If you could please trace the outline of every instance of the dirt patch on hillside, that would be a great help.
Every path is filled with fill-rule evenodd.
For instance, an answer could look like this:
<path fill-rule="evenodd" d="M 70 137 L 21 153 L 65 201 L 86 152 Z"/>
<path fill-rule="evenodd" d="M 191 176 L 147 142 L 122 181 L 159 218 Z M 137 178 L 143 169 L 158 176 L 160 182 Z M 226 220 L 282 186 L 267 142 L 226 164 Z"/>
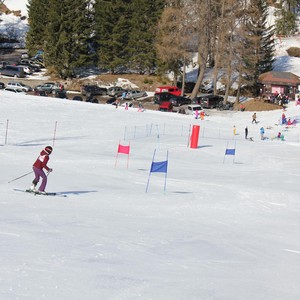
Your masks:
<path fill-rule="evenodd" d="M 263 100 L 259 99 L 254 99 L 243 103 L 244 106 L 246 111 L 262 111 L 279 110 L 283 108 L 283 107 L 279 105 L 271 103 L 265 102 Z M 235 110 L 239 110 L 240 109 L 240 105 L 239 104 L 234 106 Z"/>

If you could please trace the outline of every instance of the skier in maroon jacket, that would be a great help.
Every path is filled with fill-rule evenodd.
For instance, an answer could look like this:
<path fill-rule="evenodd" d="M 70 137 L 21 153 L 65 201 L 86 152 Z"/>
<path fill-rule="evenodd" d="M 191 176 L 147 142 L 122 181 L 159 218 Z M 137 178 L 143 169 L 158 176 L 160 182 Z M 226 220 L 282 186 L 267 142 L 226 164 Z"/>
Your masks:
<path fill-rule="evenodd" d="M 46 148 L 41 151 L 39 156 L 33 165 L 33 170 L 35 174 L 35 178 L 32 182 L 32 184 L 30 188 L 31 191 L 36 191 L 36 185 L 38 184 L 40 177 L 42 178 L 42 182 L 37 192 L 42 194 L 46 194 L 45 191 L 46 186 L 47 182 L 47 176 L 44 171 L 43 169 L 45 169 L 48 173 L 53 171 L 52 170 L 52 169 L 47 166 L 47 164 L 49 160 L 49 156 L 52 152 L 52 150 L 53 150 L 51 146 L 47 146 Z"/>

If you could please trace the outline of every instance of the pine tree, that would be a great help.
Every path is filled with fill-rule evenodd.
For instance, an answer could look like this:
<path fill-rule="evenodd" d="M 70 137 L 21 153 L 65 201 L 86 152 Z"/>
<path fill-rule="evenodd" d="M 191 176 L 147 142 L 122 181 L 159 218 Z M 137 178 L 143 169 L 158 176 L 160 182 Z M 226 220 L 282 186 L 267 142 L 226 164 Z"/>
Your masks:
<path fill-rule="evenodd" d="M 52 0 L 49 4 L 49 8 L 47 32 L 47 38 L 45 52 L 46 65 L 56 72 L 61 78 L 66 78 L 74 76 L 77 68 L 84 66 L 93 60 L 93 55 L 89 55 L 89 44 L 91 37 L 91 18 L 89 9 L 90 7 L 90 1 L 84 0 Z"/>
<path fill-rule="evenodd" d="M 160 0 L 155 0 L 151 1 L 147 0 L 133 0 L 132 5 L 132 27 L 129 38 L 129 42 L 128 46 L 130 57 L 130 66 L 134 69 L 143 72 L 147 71 L 149 73 L 155 68 L 156 64 L 156 50 L 153 46 L 155 39 L 156 34 L 157 24 L 162 12 L 164 1 Z"/>
<path fill-rule="evenodd" d="M 300 0 L 280 0 L 278 6 L 279 4 L 279 9 L 275 12 L 276 20 L 275 25 L 276 23 L 276 33 L 279 35 L 287 35 L 296 33 L 298 30 L 297 17 L 300 7 Z"/>
<path fill-rule="evenodd" d="M 108 69 L 114 73 L 118 69 L 123 69 L 128 67 L 129 61 L 128 41 L 131 28 L 131 0 L 115 0 L 111 1 L 99 0 L 95 0 L 95 29 L 99 52 L 99 66 Z"/>
<path fill-rule="evenodd" d="M 273 26 L 268 26 L 267 23 L 268 10 L 267 4 L 265 0 L 252 0 L 246 12 L 247 18 L 245 25 L 245 29 L 247 33 L 245 41 L 246 48 L 251 49 L 251 54 L 244 57 L 244 62 L 247 69 L 244 76 L 255 89 L 257 82 L 259 75 L 265 72 L 271 71 L 273 68 L 275 46 L 274 43 L 274 30 Z"/>
<path fill-rule="evenodd" d="M 28 13 L 29 29 L 27 33 L 26 40 L 26 46 L 30 54 L 34 55 L 39 49 L 44 49 L 46 38 L 46 29 L 48 22 L 47 18 L 48 12 L 47 14 L 48 8 L 48 0 L 28 0 L 28 6 L 27 4 Z"/>

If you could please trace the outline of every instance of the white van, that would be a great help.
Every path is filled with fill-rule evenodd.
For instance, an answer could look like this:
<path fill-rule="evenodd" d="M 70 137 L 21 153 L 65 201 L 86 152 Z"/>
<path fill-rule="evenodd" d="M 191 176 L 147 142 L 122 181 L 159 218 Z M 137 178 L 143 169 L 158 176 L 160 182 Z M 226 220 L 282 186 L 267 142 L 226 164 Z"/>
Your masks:
<path fill-rule="evenodd" d="M 201 105 L 197 104 L 190 104 L 192 105 L 188 105 L 185 111 L 186 114 L 191 115 L 195 115 L 195 113 L 198 109 L 198 113 L 199 112 L 203 111 L 203 107 Z"/>

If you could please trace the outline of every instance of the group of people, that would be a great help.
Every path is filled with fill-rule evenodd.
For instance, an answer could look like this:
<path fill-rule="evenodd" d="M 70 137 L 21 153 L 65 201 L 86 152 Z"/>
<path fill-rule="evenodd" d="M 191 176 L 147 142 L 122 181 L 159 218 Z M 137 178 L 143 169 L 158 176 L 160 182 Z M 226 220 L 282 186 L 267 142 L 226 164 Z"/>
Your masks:
<path fill-rule="evenodd" d="M 294 119 L 292 122 L 291 118 L 289 118 L 287 119 L 285 114 L 283 111 L 281 118 L 281 123 L 282 125 L 286 125 L 290 126 L 291 125 L 295 125 L 296 123 L 296 122 Z"/>
<path fill-rule="evenodd" d="M 288 104 L 289 102 L 289 97 L 282 93 L 280 93 L 277 91 L 276 90 L 274 94 L 268 96 L 267 99 L 268 102 L 276 104 L 283 106 L 284 104 Z"/>
<path fill-rule="evenodd" d="M 205 113 L 204 111 L 199 112 L 199 110 L 196 110 L 195 113 L 195 119 L 199 119 L 199 117 L 202 121 L 203 119 L 204 121 Z"/>

